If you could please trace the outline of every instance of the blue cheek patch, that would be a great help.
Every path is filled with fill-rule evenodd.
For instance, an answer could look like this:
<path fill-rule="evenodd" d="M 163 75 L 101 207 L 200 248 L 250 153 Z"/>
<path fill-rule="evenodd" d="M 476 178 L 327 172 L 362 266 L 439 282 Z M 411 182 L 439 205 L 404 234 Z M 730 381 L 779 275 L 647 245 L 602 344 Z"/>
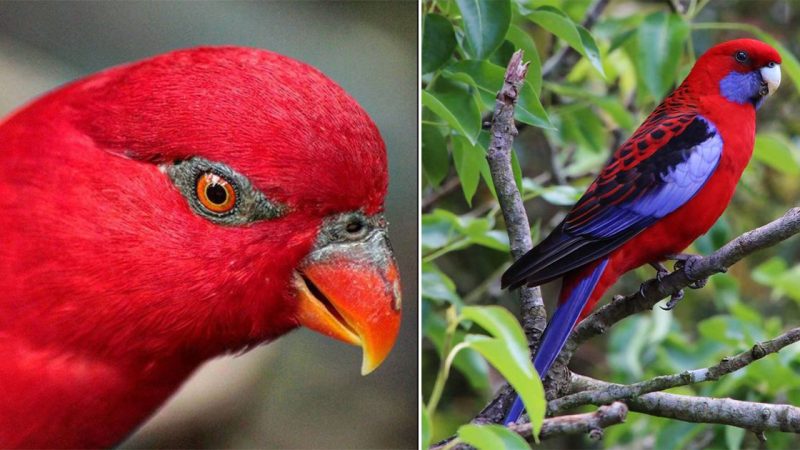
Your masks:
<path fill-rule="evenodd" d="M 761 104 L 762 100 L 758 94 L 761 87 L 761 79 L 758 72 L 753 72 L 741 73 L 732 71 L 720 81 L 720 92 L 726 99 L 739 104 L 753 103 L 756 108 Z"/>

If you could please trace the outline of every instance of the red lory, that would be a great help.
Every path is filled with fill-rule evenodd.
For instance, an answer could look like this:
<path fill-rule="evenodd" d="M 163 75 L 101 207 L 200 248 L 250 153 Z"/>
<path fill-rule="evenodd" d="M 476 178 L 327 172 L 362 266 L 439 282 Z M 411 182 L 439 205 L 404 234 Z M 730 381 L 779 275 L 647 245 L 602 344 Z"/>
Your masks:
<path fill-rule="evenodd" d="M 152 414 L 203 362 L 218 355 L 244 351 L 303 326 L 363 348 L 362 374 L 374 370 L 389 353 L 399 330 L 401 298 L 398 273 L 389 242 L 383 207 L 388 182 L 386 148 L 375 125 L 356 101 L 322 73 L 300 62 L 267 51 L 234 47 L 212 47 L 178 51 L 104 71 L 51 92 L 0 122 L 0 200 L 2 239 L 0 258 L 0 447 L 108 447 L 117 443 Z"/>
<path fill-rule="evenodd" d="M 781 81 L 780 54 L 769 45 L 753 39 L 738 39 L 715 45 L 699 58 L 683 83 L 656 108 L 634 134 L 614 152 L 609 162 L 560 224 L 534 248 L 514 263 L 501 277 L 505 287 L 534 286 L 563 277 L 559 303 L 544 333 L 534 360 L 536 371 L 544 378 L 578 320 L 588 314 L 606 290 L 623 274 L 643 264 L 651 263 L 664 270 L 660 262 L 670 258 L 687 259 L 680 253 L 714 224 L 729 203 L 737 183 L 753 152 L 755 135 L 755 114 L 765 98 L 776 90 Z M 516 422 L 524 408 L 517 398 L 505 422 Z"/>

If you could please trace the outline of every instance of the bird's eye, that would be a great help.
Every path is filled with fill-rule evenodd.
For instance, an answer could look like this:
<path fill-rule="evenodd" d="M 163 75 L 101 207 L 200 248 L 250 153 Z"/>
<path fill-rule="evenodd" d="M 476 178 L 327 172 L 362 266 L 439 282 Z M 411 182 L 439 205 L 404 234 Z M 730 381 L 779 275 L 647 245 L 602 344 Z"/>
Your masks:
<path fill-rule="evenodd" d="M 201 205 L 209 211 L 216 214 L 225 214 L 231 212 L 234 208 L 236 204 L 236 191 L 231 183 L 222 177 L 212 172 L 205 172 L 200 175 L 196 182 L 196 192 L 197 198 Z"/>
<path fill-rule="evenodd" d="M 747 61 L 748 59 L 748 54 L 744 51 L 737 51 L 735 54 L 735 58 L 737 62 L 743 63 Z"/>
<path fill-rule="evenodd" d="M 350 234 L 359 234 L 364 228 L 364 223 L 360 219 L 354 218 L 347 223 L 345 227 L 346 231 Z"/>

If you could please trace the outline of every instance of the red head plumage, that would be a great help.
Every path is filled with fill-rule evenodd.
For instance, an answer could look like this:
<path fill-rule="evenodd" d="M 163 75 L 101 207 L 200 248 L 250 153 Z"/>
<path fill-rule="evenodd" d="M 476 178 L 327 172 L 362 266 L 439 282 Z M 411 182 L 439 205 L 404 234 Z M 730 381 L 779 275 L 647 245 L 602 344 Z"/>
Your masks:
<path fill-rule="evenodd" d="M 397 333 L 399 300 L 396 270 L 384 237 L 385 223 L 380 215 L 388 183 L 384 143 L 371 119 L 341 88 L 313 68 L 277 54 L 253 49 L 226 47 L 178 51 L 133 64 L 110 69 L 53 92 L 0 124 L 0 160 L 9 173 L 0 182 L 1 223 L 9 238 L 0 251 L 0 389 L 36 393 L 7 399 L 0 408 L 0 445 L 111 445 L 158 406 L 201 361 L 222 352 L 236 351 L 272 339 L 301 324 L 366 348 L 365 371 L 370 370 L 384 358 Z M 229 200 L 237 207 L 212 211 L 195 197 L 208 194 Z M 39 376 L 29 377 L 19 362 L 36 354 Z M 220 181 L 213 192 L 198 184 L 203 174 Z M 87 386 L 100 405 L 86 414 Z M 57 394 L 62 397 L 50 407 L 37 408 Z M 19 431 L 6 433 L 13 420 Z M 356 293 L 370 298 L 343 299 Z"/>

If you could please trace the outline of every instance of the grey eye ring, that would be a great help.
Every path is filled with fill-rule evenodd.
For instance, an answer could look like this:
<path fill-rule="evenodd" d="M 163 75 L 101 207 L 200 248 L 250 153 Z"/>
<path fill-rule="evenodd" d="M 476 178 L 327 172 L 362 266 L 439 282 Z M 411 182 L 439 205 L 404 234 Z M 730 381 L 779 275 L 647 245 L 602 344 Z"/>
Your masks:
<path fill-rule="evenodd" d="M 161 170 L 167 175 L 178 190 L 185 198 L 194 213 L 210 221 L 221 225 L 236 226 L 248 225 L 258 221 L 280 218 L 290 209 L 285 205 L 270 200 L 243 175 L 221 162 L 210 161 L 200 157 L 193 157 L 162 166 Z"/>

